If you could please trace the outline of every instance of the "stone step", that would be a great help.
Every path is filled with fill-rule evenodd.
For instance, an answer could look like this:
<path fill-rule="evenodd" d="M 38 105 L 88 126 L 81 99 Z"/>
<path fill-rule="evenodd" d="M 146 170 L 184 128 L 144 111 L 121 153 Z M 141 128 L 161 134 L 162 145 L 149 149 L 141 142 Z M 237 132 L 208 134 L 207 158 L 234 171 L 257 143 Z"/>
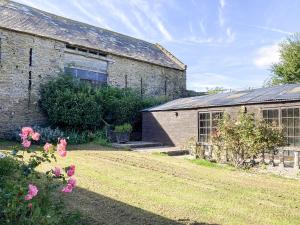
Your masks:
<path fill-rule="evenodd" d="M 136 141 L 131 141 L 133 142 L 121 143 L 123 144 L 117 143 L 112 143 L 112 147 L 119 148 L 131 149 L 140 148 L 146 148 L 157 147 L 162 146 L 162 144 L 157 142 L 152 142 Z"/>

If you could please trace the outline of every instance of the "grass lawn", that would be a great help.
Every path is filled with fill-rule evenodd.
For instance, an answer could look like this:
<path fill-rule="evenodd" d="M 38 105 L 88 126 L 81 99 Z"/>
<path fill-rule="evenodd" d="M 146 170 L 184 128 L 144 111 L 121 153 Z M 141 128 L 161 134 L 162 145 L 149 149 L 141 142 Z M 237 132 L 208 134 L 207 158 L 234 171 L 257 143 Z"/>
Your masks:
<path fill-rule="evenodd" d="M 91 224 L 151 225 L 166 224 L 259 224 L 267 225 L 274 224 L 289 224 L 293 225 L 300 224 L 300 181 L 242 171 L 210 166 L 202 163 L 198 164 L 190 161 L 157 154 L 149 154 L 124 151 L 116 151 L 92 145 L 82 145 L 74 151 L 69 151 L 67 159 L 60 159 L 58 163 L 67 165 L 74 163 L 77 167 L 76 175 L 78 182 L 78 187 L 72 194 L 67 197 L 67 203 L 70 208 L 79 210 L 89 218 L 87 222 Z M 2 150 L 4 145 L 2 141 Z"/>

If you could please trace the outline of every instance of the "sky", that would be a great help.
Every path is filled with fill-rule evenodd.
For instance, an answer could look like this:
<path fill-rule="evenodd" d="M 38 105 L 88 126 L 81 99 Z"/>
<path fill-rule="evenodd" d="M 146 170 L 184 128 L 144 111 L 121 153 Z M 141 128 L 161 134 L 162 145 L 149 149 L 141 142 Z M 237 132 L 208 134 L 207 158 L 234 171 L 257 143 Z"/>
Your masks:
<path fill-rule="evenodd" d="M 295 0 L 15 0 L 19 2 L 62 16 L 121 33 L 154 43 L 159 43 L 187 65 L 187 89 L 201 91 L 218 86 L 228 89 L 238 90 L 261 87 L 271 76 L 270 65 L 279 61 L 278 45 L 290 35 L 300 31 L 300 0 Z"/>

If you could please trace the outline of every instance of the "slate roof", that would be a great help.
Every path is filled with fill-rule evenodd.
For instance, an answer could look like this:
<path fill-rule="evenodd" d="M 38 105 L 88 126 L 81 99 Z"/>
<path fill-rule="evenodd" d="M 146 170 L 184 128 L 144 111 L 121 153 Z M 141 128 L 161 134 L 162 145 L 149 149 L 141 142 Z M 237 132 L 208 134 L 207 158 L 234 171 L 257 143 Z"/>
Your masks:
<path fill-rule="evenodd" d="M 293 101 L 300 101 L 300 84 L 287 84 L 285 85 L 280 85 L 272 87 L 255 89 L 250 90 L 222 93 L 211 95 L 199 96 L 195 97 L 183 98 L 171 101 L 161 105 L 143 110 L 144 112 L 157 111 L 163 111 L 185 109 L 193 109 L 215 107 L 227 106 L 242 105 L 252 104 L 267 103 L 286 102 Z"/>
<path fill-rule="evenodd" d="M 168 52 L 164 50 L 161 46 L 137 39 L 111 31 L 72 20 L 51 14 L 16 2 L 4 0 L 0 0 L 0 27 L 50 38 L 62 41 L 74 45 L 83 46 L 88 48 L 95 49 L 105 52 L 132 58 L 163 66 L 181 70 L 185 70 L 185 65 Z"/>

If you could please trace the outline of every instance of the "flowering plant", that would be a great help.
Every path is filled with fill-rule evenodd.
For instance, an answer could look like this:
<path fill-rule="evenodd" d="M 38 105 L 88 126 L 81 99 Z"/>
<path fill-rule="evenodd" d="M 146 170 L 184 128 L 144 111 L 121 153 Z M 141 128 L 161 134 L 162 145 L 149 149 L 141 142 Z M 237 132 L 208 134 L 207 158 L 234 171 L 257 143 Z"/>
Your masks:
<path fill-rule="evenodd" d="M 39 188 L 37 184 L 34 184 L 35 178 L 40 178 L 40 174 L 34 170 L 41 164 L 46 162 L 51 163 L 52 160 L 57 161 L 56 155 L 55 153 L 61 157 L 67 157 L 67 141 L 63 138 L 59 138 L 57 144 L 47 143 L 41 148 L 43 149 L 33 148 L 32 144 L 39 141 L 41 137 L 39 133 L 35 131 L 30 127 L 23 127 L 20 134 L 21 142 L 22 147 L 16 145 L 10 154 L 17 159 L 20 163 L 19 169 L 21 169 L 22 175 L 26 177 L 26 180 L 30 182 L 27 189 L 27 193 L 24 197 L 24 191 L 20 189 L 18 193 L 18 201 L 21 203 L 28 202 L 28 207 L 31 208 L 34 206 L 34 199 L 38 196 L 39 192 Z M 67 193 L 71 193 L 76 184 L 76 180 L 73 176 L 75 173 L 75 165 L 71 165 L 67 167 L 62 169 L 60 167 L 56 167 L 46 172 L 47 181 L 46 185 L 43 189 L 47 192 L 49 189 L 53 189 L 58 187 L 57 182 L 55 184 L 54 179 L 61 179 L 65 186 L 59 190 L 62 192 Z M 23 156 L 26 151 L 29 155 L 29 158 Z"/>

